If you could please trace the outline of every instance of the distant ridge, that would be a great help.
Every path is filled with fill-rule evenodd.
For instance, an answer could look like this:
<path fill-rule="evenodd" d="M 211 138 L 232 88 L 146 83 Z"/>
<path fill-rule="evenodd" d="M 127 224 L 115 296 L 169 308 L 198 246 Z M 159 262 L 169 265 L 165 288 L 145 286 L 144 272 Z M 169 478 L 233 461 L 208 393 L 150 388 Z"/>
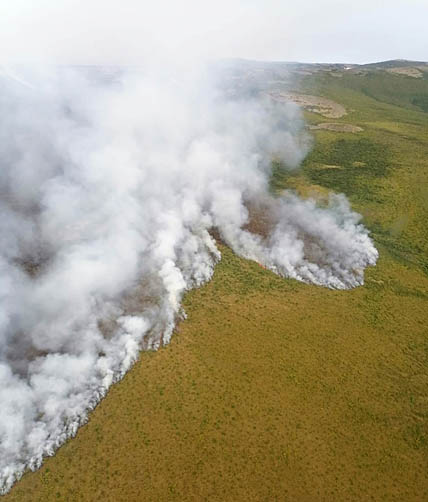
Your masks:
<path fill-rule="evenodd" d="M 390 60 L 379 62 L 371 63 L 360 65 L 354 65 L 357 66 L 369 68 L 377 68 L 375 67 L 384 68 L 407 67 L 423 66 L 428 65 L 428 62 L 420 61 L 414 61 L 403 59 L 393 59 L 395 60 Z"/>
<path fill-rule="evenodd" d="M 277 66 L 284 65 L 297 67 L 308 66 L 312 67 L 316 66 L 321 67 L 354 68 L 373 68 L 378 67 L 382 68 L 405 67 L 410 67 L 422 65 L 428 65 L 428 62 L 424 61 L 416 61 L 404 59 L 395 59 L 369 63 L 340 63 L 338 62 L 334 63 L 312 62 L 286 61 L 280 61 L 256 60 L 240 58 L 232 58 L 220 60 L 221 63 L 228 64 L 232 64 L 245 66 L 250 65 L 268 65 Z"/>

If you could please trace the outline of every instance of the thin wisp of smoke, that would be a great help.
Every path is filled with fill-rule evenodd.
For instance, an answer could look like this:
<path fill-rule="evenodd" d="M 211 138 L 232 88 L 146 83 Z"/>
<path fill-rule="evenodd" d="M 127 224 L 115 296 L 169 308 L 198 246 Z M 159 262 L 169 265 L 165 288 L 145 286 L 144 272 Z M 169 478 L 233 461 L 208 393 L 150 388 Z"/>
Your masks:
<path fill-rule="evenodd" d="M 323 286 L 344 289 L 362 284 L 365 267 L 376 263 L 377 250 L 344 196 L 332 195 L 327 206 L 319 207 L 314 200 L 303 200 L 290 192 L 274 198 L 269 191 L 272 157 L 279 158 L 289 170 L 298 167 L 311 145 L 296 105 L 280 105 L 262 97 L 235 98 L 210 74 L 190 78 L 122 70 L 108 79 L 100 69 L 84 70 L 63 68 L 25 78 L 6 71 L 0 80 L 0 397 L 0 493 L 5 493 L 27 468 L 36 468 L 77 430 L 112 383 L 123 377 L 143 349 L 155 349 L 169 340 L 182 311 L 180 302 L 185 291 L 208 282 L 221 256 L 211 232 L 213 228 L 237 254 L 260 263 L 280 275 Z M 265 232 L 252 232 L 251 221 L 253 207 L 262 208 L 266 223 Z"/>

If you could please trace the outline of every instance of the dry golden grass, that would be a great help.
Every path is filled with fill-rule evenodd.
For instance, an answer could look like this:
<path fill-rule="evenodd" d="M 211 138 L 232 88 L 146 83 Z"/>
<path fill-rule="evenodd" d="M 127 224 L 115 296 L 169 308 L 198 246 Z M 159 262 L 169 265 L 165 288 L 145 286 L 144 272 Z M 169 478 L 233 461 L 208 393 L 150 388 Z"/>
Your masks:
<path fill-rule="evenodd" d="M 223 247 L 224 257 L 211 283 L 187 296 L 185 304 L 189 317 L 180 326 L 170 345 L 155 353 L 143 353 L 140 360 L 91 415 L 89 423 L 36 473 L 27 474 L 4 501 L 57 501 L 264 500 L 426 500 L 428 496 L 427 433 L 425 420 L 428 413 L 426 358 L 427 343 L 425 322 L 428 279 L 384 257 L 368 274 L 366 286 L 347 292 L 332 291 L 280 279 L 257 265 L 240 259 Z"/>

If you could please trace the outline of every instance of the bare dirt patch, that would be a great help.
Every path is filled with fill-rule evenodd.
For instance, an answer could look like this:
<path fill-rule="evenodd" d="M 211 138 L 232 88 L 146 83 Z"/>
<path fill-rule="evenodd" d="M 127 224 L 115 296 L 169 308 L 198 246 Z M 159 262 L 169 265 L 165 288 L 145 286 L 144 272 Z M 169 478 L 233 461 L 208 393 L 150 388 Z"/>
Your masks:
<path fill-rule="evenodd" d="M 332 131 L 337 132 L 344 132 L 355 133 L 363 131 L 363 128 L 351 124 L 341 123 L 329 123 L 322 123 L 315 125 L 310 125 L 308 129 L 315 130 L 319 130 L 319 129 Z"/>
<path fill-rule="evenodd" d="M 347 114 L 346 110 L 344 106 L 327 98 L 317 96 L 288 92 L 276 91 L 269 94 L 274 100 L 282 102 L 287 102 L 291 101 L 303 107 L 305 110 L 316 113 L 328 118 L 339 118 Z"/>
<path fill-rule="evenodd" d="M 418 68 L 412 67 L 394 67 L 396 68 L 392 68 L 385 70 L 388 72 L 392 74 L 396 74 L 403 75 L 415 78 L 420 78 L 424 75 L 423 74 Z"/>
<path fill-rule="evenodd" d="M 343 169 L 343 166 L 339 165 L 327 164 L 318 164 L 318 168 L 321 169 Z"/>

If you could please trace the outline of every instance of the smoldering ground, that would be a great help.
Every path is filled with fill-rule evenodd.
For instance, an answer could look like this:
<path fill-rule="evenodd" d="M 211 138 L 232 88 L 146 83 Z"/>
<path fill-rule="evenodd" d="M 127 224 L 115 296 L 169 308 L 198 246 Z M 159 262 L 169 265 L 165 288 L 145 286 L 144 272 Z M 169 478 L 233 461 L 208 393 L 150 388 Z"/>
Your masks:
<path fill-rule="evenodd" d="M 180 306 L 183 293 L 208 281 L 221 257 L 211 233 L 213 229 L 237 254 L 257 261 L 280 275 L 328 287 L 349 288 L 362 284 L 364 268 L 375 263 L 378 254 L 359 218 L 342 195 L 332 195 L 327 208 L 289 193 L 275 199 L 268 191 L 272 157 L 279 158 L 289 170 L 297 167 L 311 146 L 296 105 L 277 104 L 259 96 L 235 97 L 211 70 L 185 76 L 171 72 L 116 71 L 101 69 L 52 69 L 22 74 L 9 70 L 0 79 L 0 278 L 0 489 L 4 494 L 27 468 L 38 468 L 44 455 L 50 455 L 76 430 L 110 386 L 128 370 L 142 349 L 155 349 L 168 342 L 178 317 L 184 315 Z M 264 214 L 264 231 L 253 233 L 251 223 L 255 207 Z"/>

